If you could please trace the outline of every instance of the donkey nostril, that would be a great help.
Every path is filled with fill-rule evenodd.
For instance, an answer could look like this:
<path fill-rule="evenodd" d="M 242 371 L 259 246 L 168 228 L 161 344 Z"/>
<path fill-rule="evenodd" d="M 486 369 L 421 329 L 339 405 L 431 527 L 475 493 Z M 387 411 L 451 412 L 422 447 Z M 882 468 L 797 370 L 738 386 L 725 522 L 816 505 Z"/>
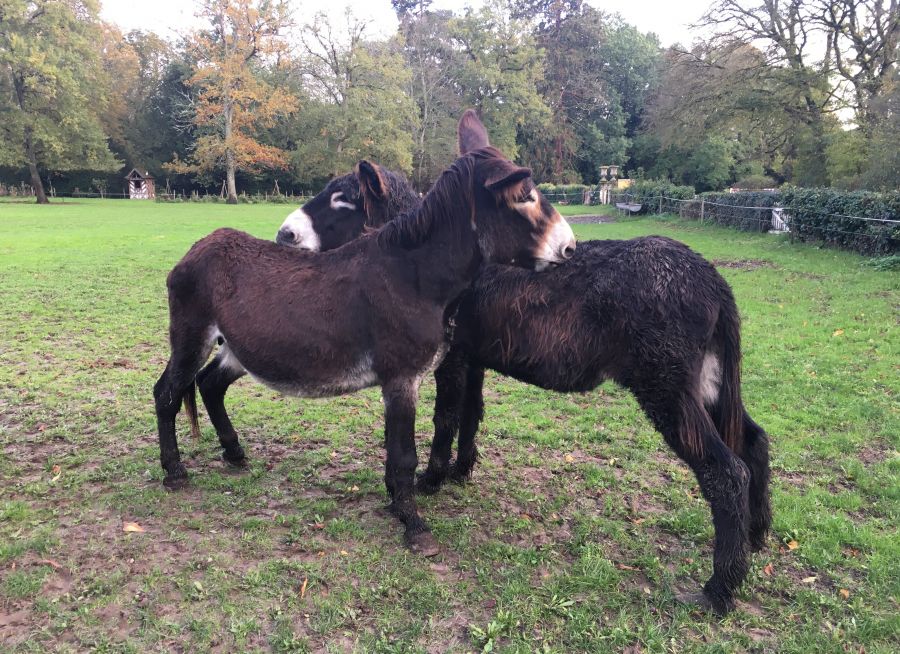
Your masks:
<path fill-rule="evenodd" d="M 575 251 L 575 245 L 568 245 L 562 250 L 562 255 L 564 259 L 569 259 L 574 255 Z"/>
<path fill-rule="evenodd" d="M 293 233 L 290 229 L 283 228 L 278 231 L 276 238 L 276 243 L 281 244 L 290 244 L 294 243 L 295 238 Z"/>

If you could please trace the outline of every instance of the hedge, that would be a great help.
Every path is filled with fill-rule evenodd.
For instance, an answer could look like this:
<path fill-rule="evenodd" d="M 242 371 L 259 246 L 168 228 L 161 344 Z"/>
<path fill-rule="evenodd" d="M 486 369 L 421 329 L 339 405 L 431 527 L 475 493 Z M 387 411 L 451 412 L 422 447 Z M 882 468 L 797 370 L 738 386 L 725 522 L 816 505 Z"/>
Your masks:
<path fill-rule="evenodd" d="M 828 188 L 786 188 L 780 192 L 782 205 L 790 216 L 791 237 L 801 241 L 818 242 L 867 255 L 891 255 L 900 251 L 900 224 L 863 220 L 857 218 L 900 220 L 900 191 L 881 193 L 861 191 L 851 192 Z"/>
<path fill-rule="evenodd" d="M 662 202 L 663 213 L 675 213 L 685 218 L 698 219 L 702 216 L 704 221 L 736 228 L 744 231 L 765 232 L 772 228 L 772 207 L 784 208 L 783 218 L 789 227 L 792 240 L 819 243 L 871 256 L 890 256 L 900 252 L 900 223 L 879 222 L 885 220 L 900 221 L 900 191 L 881 193 L 862 191 L 846 191 L 830 188 L 805 188 L 786 187 L 778 191 L 752 191 L 733 193 L 709 192 L 695 198 L 692 187 L 675 185 L 665 181 L 639 180 L 633 183 L 626 196 L 645 205 L 642 213 L 659 211 L 659 198 L 673 198 Z"/>
<path fill-rule="evenodd" d="M 704 193 L 701 197 L 704 202 L 703 213 L 704 222 L 709 222 L 721 225 L 733 227 L 743 231 L 766 232 L 772 228 L 772 216 L 771 207 L 781 206 L 780 194 L 776 192 L 754 191 L 727 193 L 712 192 Z M 685 217 L 700 218 L 700 202 L 698 201 L 694 210 L 697 214 Z"/>
<path fill-rule="evenodd" d="M 585 190 L 591 192 L 591 204 L 596 203 L 596 196 L 593 187 L 580 184 L 563 184 L 557 185 L 550 183 L 541 183 L 537 187 L 544 196 L 552 202 L 564 204 L 583 204 Z"/>

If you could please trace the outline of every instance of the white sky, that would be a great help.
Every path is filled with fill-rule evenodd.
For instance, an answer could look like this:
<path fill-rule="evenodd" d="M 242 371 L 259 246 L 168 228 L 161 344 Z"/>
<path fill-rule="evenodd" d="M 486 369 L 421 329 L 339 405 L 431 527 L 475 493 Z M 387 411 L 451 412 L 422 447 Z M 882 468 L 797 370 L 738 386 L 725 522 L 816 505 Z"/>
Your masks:
<path fill-rule="evenodd" d="M 609 0 L 590 0 L 590 4 L 606 11 L 619 13 L 628 22 L 643 32 L 656 32 L 664 46 L 677 42 L 688 46 L 693 38 L 687 25 L 698 20 L 713 0 L 666 0 L 613 2 Z M 172 38 L 198 25 L 194 16 L 196 4 L 193 0 L 156 0 L 146 3 L 136 3 L 132 0 L 102 0 L 101 17 L 116 24 L 124 31 L 138 29 L 154 31 L 164 37 Z M 384 34 L 391 34 L 396 27 L 396 19 L 389 0 L 290 0 L 296 22 L 303 25 L 316 13 L 323 10 L 333 14 L 342 14 L 345 7 L 350 6 L 358 17 L 373 19 L 375 27 Z M 480 0 L 435 0 L 433 8 L 459 9 L 467 5 L 481 5 Z"/>

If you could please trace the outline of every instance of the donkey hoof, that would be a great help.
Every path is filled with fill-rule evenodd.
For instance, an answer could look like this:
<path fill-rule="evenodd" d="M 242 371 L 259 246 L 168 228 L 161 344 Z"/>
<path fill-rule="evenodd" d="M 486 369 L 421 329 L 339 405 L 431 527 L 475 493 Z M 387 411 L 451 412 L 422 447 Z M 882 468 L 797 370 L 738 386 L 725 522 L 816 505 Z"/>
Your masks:
<path fill-rule="evenodd" d="M 436 540 L 428 530 L 411 535 L 407 533 L 406 540 L 408 546 L 413 553 L 426 557 L 431 557 L 435 556 L 440 552 L 440 548 Z"/>
<path fill-rule="evenodd" d="M 187 474 L 185 473 L 180 475 L 168 475 L 164 478 L 163 483 L 164 488 L 170 491 L 177 491 L 182 489 L 188 485 L 189 481 Z"/>
<path fill-rule="evenodd" d="M 235 468 L 243 469 L 247 468 L 249 464 L 248 460 L 242 452 L 240 455 L 234 457 L 230 457 L 227 452 L 223 452 L 222 456 L 222 460 L 228 465 Z"/>
<path fill-rule="evenodd" d="M 419 473 L 416 478 L 415 491 L 420 494 L 425 495 L 432 495 L 436 493 L 441 489 L 442 481 L 437 479 L 433 476 L 426 473 Z"/>
<path fill-rule="evenodd" d="M 455 462 L 451 464 L 447 477 L 453 482 L 457 484 L 464 484 L 470 481 L 472 472 L 471 468 L 467 469 L 463 469 Z"/>
<path fill-rule="evenodd" d="M 721 617 L 725 616 L 734 608 L 734 604 L 733 600 L 721 600 L 717 601 L 711 598 L 704 592 L 689 592 L 675 594 L 675 598 L 679 603 L 696 606 L 705 611 L 712 612 Z"/>

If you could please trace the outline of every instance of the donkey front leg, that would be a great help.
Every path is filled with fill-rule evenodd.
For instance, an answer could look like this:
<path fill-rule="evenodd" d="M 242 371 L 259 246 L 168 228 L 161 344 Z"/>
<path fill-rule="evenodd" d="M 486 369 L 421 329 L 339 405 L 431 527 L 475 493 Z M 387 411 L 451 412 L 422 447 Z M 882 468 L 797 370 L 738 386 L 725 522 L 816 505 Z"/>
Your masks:
<path fill-rule="evenodd" d="M 450 468 L 450 478 L 458 483 L 468 480 L 477 461 L 478 453 L 475 441 L 484 412 L 483 391 L 485 368 L 472 365 L 467 370 L 466 380 L 460 420 L 456 462 Z"/>
<path fill-rule="evenodd" d="M 385 407 L 385 430 L 386 462 L 385 483 L 391 499 L 390 509 L 406 526 L 405 537 L 407 543 L 412 550 L 425 556 L 434 556 L 440 550 L 427 525 L 419 515 L 414 496 L 414 481 L 417 458 L 415 443 L 415 417 L 418 389 L 417 379 L 401 379 L 384 385 L 382 389 Z"/>
<path fill-rule="evenodd" d="M 435 410 L 433 421 L 435 430 L 428 465 L 425 471 L 418 476 L 416 490 L 424 494 L 432 494 L 437 492 L 445 480 L 450 469 L 450 463 L 452 444 L 459 427 L 461 409 L 465 391 L 466 375 L 468 367 L 467 357 L 461 349 L 452 348 L 435 372 L 436 392 Z"/>

